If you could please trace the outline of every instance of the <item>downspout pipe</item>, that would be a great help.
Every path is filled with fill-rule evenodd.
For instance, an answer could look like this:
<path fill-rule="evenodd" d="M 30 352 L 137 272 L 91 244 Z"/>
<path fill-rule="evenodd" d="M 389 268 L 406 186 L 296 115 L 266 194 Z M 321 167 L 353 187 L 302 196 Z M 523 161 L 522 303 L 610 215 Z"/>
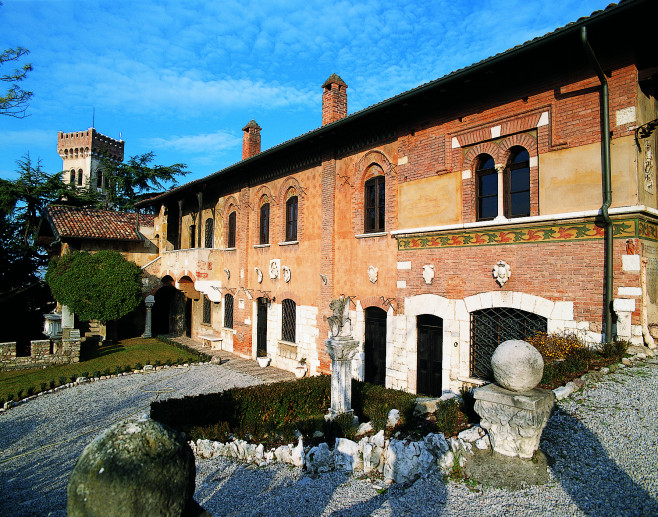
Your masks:
<path fill-rule="evenodd" d="M 605 284 L 605 338 L 608 342 L 613 340 L 612 327 L 613 268 L 613 227 L 608 211 L 612 202 L 611 179 L 610 138 L 609 107 L 609 89 L 606 77 L 588 41 L 587 34 L 587 26 L 582 26 L 581 31 L 581 41 L 586 54 L 602 86 L 601 97 L 601 150 L 602 172 L 603 202 L 600 210 L 604 224 L 605 256 L 604 276 Z"/>

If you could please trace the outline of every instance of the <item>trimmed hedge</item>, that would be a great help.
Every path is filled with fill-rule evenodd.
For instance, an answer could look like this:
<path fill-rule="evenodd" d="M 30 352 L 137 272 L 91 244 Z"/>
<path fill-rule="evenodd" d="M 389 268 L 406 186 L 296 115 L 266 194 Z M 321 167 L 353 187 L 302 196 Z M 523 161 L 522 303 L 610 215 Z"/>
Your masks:
<path fill-rule="evenodd" d="M 225 441 L 231 436 L 273 443 L 293 439 L 297 429 L 309 440 L 315 431 L 321 430 L 327 436 L 348 436 L 355 431 L 347 422 L 328 424 L 323 421 L 331 402 L 330 376 L 318 376 L 271 384 L 229 389 L 223 392 L 152 402 L 151 407 L 151 418 L 190 435 L 191 438 L 210 438 Z M 415 395 L 359 382 L 353 380 L 352 391 L 352 405 L 361 422 L 372 421 L 375 428 L 384 428 L 389 410 L 394 408 L 399 409 L 401 416 L 400 427 L 412 425 Z"/>

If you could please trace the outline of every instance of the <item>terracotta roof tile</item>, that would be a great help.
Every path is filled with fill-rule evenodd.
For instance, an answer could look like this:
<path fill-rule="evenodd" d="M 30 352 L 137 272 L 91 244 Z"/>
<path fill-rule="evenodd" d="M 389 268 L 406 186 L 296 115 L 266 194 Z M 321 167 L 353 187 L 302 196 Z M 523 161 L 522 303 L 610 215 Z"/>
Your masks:
<path fill-rule="evenodd" d="M 77 238 L 140 241 L 142 237 L 136 232 L 137 215 L 139 218 L 139 226 L 154 226 L 154 214 L 139 214 L 63 206 L 52 205 L 47 208 L 47 216 L 59 238 Z"/>

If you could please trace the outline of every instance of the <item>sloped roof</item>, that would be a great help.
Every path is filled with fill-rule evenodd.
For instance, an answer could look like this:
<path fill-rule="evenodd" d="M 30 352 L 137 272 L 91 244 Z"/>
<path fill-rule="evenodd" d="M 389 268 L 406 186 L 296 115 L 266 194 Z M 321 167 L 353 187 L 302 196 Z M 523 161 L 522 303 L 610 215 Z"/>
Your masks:
<path fill-rule="evenodd" d="M 52 228 L 56 238 L 76 238 L 109 240 L 138 241 L 142 240 L 136 226 L 154 226 L 154 214 L 143 214 L 119 212 L 57 205 L 50 205 L 46 211 L 46 216 Z"/>
<path fill-rule="evenodd" d="M 270 156 L 277 154 L 295 145 L 307 142 L 316 137 L 321 137 L 380 111 L 384 111 L 398 104 L 404 103 L 415 97 L 419 97 L 448 83 L 465 78 L 472 74 L 493 64 L 500 63 L 574 33 L 589 24 L 609 19 L 617 14 L 636 7 L 640 8 L 644 3 L 649 5 L 656 0 L 621 0 L 617 3 L 611 3 L 606 8 L 594 11 L 590 16 L 580 18 L 554 30 L 463 68 L 455 70 L 443 76 L 391 97 L 330 123 L 283 142 L 246 159 L 242 160 L 206 176 L 175 187 L 166 192 L 152 196 L 137 203 L 136 207 L 152 205 L 180 192 L 206 183 L 210 180 L 233 174 L 241 168 Z"/>

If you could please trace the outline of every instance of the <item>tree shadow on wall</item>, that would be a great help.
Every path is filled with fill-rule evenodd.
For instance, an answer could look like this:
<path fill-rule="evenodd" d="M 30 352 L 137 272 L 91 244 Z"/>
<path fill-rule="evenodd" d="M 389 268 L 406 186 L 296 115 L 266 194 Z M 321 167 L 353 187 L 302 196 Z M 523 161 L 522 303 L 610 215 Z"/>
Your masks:
<path fill-rule="evenodd" d="M 636 483 L 610 456 L 595 434 L 580 421 L 557 407 L 542 435 L 541 449 L 553 459 L 552 473 L 577 506 L 587 515 L 613 515 L 617 516 L 658 515 L 658 501 L 644 488 Z"/>

